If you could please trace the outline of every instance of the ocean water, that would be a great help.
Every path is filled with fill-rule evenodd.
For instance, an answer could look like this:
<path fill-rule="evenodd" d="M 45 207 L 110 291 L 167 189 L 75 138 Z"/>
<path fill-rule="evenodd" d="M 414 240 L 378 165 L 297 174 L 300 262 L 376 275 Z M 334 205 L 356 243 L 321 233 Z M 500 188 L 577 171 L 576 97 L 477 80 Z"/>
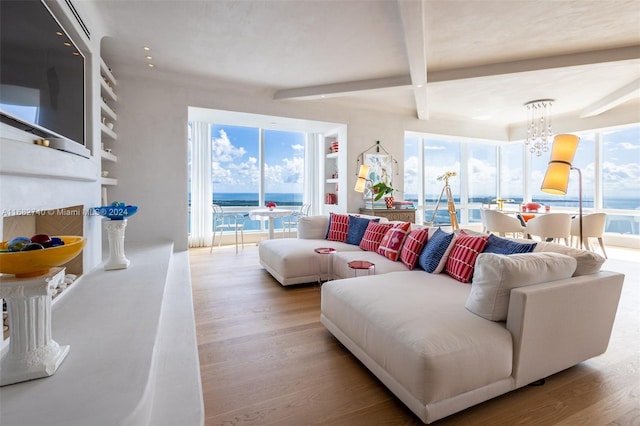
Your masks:
<path fill-rule="evenodd" d="M 231 206 L 240 207 L 244 206 L 251 207 L 257 207 L 259 200 L 259 193 L 213 193 L 213 203 L 223 206 Z M 301 193 L 265 193 L 265 202 L 273 201 L 279 206 L 302 206 L 303 194 Z"/>

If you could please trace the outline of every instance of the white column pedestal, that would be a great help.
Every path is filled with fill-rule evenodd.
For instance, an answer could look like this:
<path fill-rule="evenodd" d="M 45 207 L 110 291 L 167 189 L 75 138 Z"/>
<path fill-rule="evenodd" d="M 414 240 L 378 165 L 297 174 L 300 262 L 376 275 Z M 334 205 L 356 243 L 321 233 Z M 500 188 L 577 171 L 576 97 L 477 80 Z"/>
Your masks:
<path fill-rule="evenodd" d="M 119 220 L 104 219 L 105 228 L 107 230 L 109 246 L 109 257 L 104 267 L 104 270 L 126 269 L 129 266 L 130 262 L 125 256 L 124 249 L 125 229 L 127 224 L 127 219 Z"/>
<path fill-rule="evenodd" d="M 52 268 L 48 274 L 30 278 L 16 278 L 11 275 L 0 276 L 0 298 L 6 299 L 8 310 L 10 333 L 10 339 L 8 347 L 4 349 L 0 363 L 0 386 L 49 376 L 53 375 L 69 352 L 69 346 L 61 346 L 51 338 L 51 300 L 53 291 L 65 278 L 65 268 Z"/>

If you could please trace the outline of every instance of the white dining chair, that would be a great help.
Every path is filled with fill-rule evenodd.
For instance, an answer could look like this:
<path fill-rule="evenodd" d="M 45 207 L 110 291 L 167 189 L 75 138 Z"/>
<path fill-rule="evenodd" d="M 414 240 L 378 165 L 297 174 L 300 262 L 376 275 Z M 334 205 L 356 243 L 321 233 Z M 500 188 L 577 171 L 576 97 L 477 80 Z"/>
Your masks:
<path fill-rule="evenodd" d="M 566 213 L 548 213 L 539 215 L 527 221 L 523 232 L 530 238 L 534 236 L 539 237 L 541 241 L 553 240 L 555 242 L 560 242 L 562 239 L 568 247 L 571 230 L 571 215 Z"/>
<path fill-rule="evenodd" d="M 489 233 L 498 233 L 500 236 L 504 236 L 508 233 L 512 234 L 514 237 L 524 232 L 524 227 L 516 217 L 510 216 L 499 211 L 487 209 L 481 209 L 481 218 L 484 232 Z"/>
<path fill-rule="evenodd" d="M 241 213 L 224 212 L 223 208 L 217 204 L 212 204 L 213 224 L 213 232 L 210 251 L 211 254 L 215 241 L 216 235 L 219 231 L 219 237 L 218 246 L 220 247 L 222 241 L 223 233 L 233 231 L 235 234 L 235 239 L 236 253 L 238 253 L 238 231 L 240 231 L 242 248 L 244 248 L 244 235 L 243 235 L 245 215 Z"/>
<path fill-rule="evenodd" d="M 606 213 L 592 213 L 587 215 L 583 215 L 582 222 L 582 235 L 584 248 L 591 251 L 594 251 L 589 241 L 589 238 L 597 238 L 598 241 L 603 253 L 604 257 L 607 258 L 603 238 L 606 220 Z M 570 232 L 572 243 L 575 237 L 579 248 L 580 228 L 579 217 L 576 216 L 572 219 Z"/>
<path fill-rule="evenodd" d="M 303 204 L 298 211 L 294 211 L 291 215 L 285 218 L 282 222 L 282 226 L 283 236 L 285 235 L 285 228 L 287 233 L 290 233 L 292 228 L 296 229 L 300 217 L 308 215 L 310 210 L 311 204 Z"/>

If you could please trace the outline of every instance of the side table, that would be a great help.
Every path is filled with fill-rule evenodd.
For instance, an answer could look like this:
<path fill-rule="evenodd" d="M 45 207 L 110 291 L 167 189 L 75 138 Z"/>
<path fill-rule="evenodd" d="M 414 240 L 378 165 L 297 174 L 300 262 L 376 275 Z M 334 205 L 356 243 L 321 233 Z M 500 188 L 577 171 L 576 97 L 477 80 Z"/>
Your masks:
<path fill-rule="evenodd" d="M 327 263 L 326 274 L 328 278 L 324 281 L 333 280 L 333 262 L 332 255 L 336 252 L 335 248 L 327 247 L 323 247 L 314 249 L 315 252 L 321 255 L 328 255 L 322 257 L 326 258 Z M 318 268 L 318 283 L 322 283 L 323 273 L 324 268 L 322 266 L 323 261 L 319 257 Z"/>
<path fill-rule="evenodd" d="M 368 275 L 375 275 L 375 264 L 371 262 L 363 260 L 355 260 L 348 263 L 348 267 L 354 270 L 354 276 L 357 277 L 359 270 L 366 270 Z"/>

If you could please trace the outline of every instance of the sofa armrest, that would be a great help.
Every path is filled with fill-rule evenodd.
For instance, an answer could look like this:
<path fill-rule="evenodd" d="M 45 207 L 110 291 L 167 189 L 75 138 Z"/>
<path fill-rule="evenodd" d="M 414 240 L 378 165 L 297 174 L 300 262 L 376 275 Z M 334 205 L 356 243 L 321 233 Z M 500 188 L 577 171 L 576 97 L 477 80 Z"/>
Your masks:
<path fill-rule="evenodd" d="M 524 386 L 570 367 L 606 351 L 610 338 L 625 275 L 613 272 L 602 271 L 595 274 L 581 276 L 533 286 L 517 288 L 511 291 L 506 327 L 512 333 L 514 354 L 513 367 L 513 376 L 517 387 Z"/>
<path fill-rule="evenodd" d="M 298 220 L 297 228 L 298 238 L 303 239 L 324 239 L 328 230 L 329 220 L 329 216 L 301 216 Z"/>

